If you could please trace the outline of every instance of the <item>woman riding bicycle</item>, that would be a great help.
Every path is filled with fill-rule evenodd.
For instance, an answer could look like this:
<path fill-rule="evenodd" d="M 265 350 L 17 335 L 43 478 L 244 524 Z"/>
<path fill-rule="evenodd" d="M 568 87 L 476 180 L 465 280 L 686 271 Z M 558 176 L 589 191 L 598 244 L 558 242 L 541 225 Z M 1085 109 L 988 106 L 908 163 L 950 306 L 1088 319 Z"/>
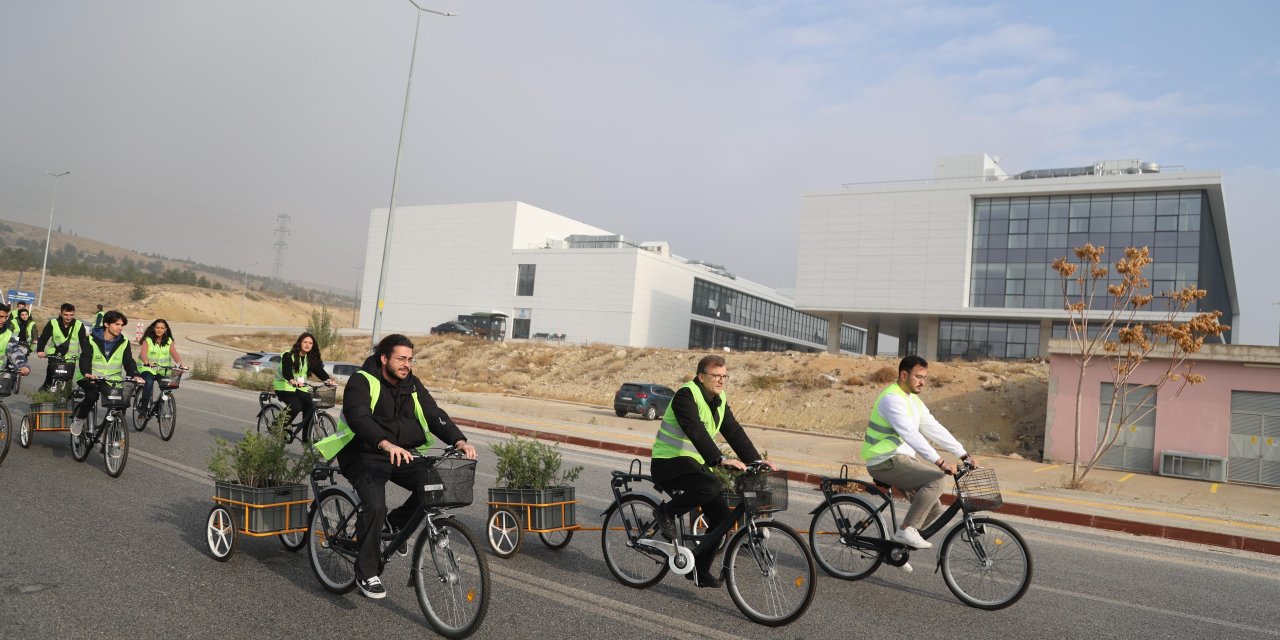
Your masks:
<path fill-rule="evenodd" d="M 723 390 L 728 377 L 725 359 L 718 355 L 707 355 L 699 361 L 695 378 L 677 390 L 663 417 L 653 446 L 651 468 L 654 481 L 674 496 L 654 511 L 663 536 L 674 538 L 674 518 L 696 507 L 701 507 L 711 531 L 728 517 L 730 510 L 719 481 L 708 468 L 717 465 L 742 470 L 747 469 L 742 460 L 759 461 L 775 471 L 776 465 L 763 460 L 730 409 Z M 700 587 L 718 587 L 722 580 L 709 572 L 720 540 L 705 540 L 699 548 L 706 550 L 695 557 L 696 570 L 687 574 Z M 724 457 L 714 441 L 716 434 L 721 434 L 741 460 Z"/>
<path fill-rule="evenodd" d="M 304 442 L 310 442 L 310 427 L 315 409 L 306 381 L 309 375 L 314 375 L 329 386 L 337 386 L 324 369 L 320 349 L 311 333 L 305 332 L 300 335 L 291 349 L 281 354 L 281 359 L 275 375 L 274 388 L 277 397 L 287 405 L 292 420 L 301 416 L 304 429 L 302 433 Z"/>
<path fill-rule="evenodd" d="M 139 372 L 144 380 L 140 400 L 140 406 L 148 411 L 152 408 L 150 404 L 152 383 L 156 376 L 156 370 L 151 367 L 182 367 L 182 361 L 174 343 L 175 339 L 166 320 L 157 318 L 145 330 L 140 347 L 141 366 Z"/>

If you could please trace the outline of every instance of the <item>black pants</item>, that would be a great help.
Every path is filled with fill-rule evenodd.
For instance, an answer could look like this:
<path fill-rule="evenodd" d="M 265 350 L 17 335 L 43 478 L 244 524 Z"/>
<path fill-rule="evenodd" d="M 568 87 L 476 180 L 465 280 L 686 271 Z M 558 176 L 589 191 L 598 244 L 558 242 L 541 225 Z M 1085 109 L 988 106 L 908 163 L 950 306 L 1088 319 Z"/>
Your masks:
<path fill-rule="evenodd" d="M 48 391 L 52 382 L 52 378 L 54 369 L 54 365 L 52 362 L 48 362 L 46 370 L 46 375 L 43 383 L 39 390 L 44 391 Z"/>
<path fill-rule="evenodd" d="M 309 441 L 309 423 L 313 419 L 314 409 L 314 404 L 309 390 L 305 391 L 288 391 L 276 390 L 276 396 L 290 408 L 291 423 L 297 423 L 298 416 L 303 416 L 302 421 L 308 425 L 305 435 Z"/>
<path fill-rule="evenodd" d="M 394 467 L 386 454 L 372 454 L 356 451 L 342 451 L 337 458 L 343 474 L 351 483 L 362 501 L 357 520 L 356 536 L 361 542 L 355 568 L 355 578 L 360 580 L 379 575 L 382 571 L 380 536 L 384 523 L 389 521 L 396 529 L 403 528 L 419 505 L 417 489 L 428 482 L 432 463 L 423 457 Z M 409 498 L 400 506 L 388 513 L 385 488 L 388 480 L 412 492 Z"/>
<path fill-rule="evenodd" d="M 100 395 L 100 386 L 105 383 L 100 380 L 81 379 L 78 384 L 84 392 L 85 396 L 83 401 L 78 404 L 74 416 L 77 419 L 86 419 L 97 403 Z"/>
<path fill-rule="evenodd" d="M 663 487 L 673 497 L 659 508 L 677 517 L 700 506 L 711 531 L 729 517 L 730 511 L 719 480 L 703 465 L 690 457 L 652 459 L 651 468 L 655 483 Z M 706 538 L 700 546 L 701 552 L 695 555 L 695 565 L 699 571 L 708 572 L 715 557 L 722 535 L 717 538 Z"/>
<path fill-rule="evenodd" d="M 141 394 L 140 399 L 144 408 L 150 409 L 149 403 L 151 399 L 151 393 L 153 382 L 156 376 L 155 372 L 143 372 L 139 374 L 144 380 L 139 391 L 135 390 L 135 394 L 140 391 Z"/>

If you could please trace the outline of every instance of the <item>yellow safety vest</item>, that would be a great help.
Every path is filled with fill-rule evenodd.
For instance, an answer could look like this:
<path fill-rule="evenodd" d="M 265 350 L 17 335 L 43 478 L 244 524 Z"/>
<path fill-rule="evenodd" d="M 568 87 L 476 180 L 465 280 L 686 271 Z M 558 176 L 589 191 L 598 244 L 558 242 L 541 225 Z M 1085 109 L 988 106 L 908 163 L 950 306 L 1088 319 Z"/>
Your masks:
<path fill-rule="evenodd" d="M 336 432 L 317 442 L 312 446 L 327 460 L 331 460 L 354 439 L 355 435 L 345 420 L 345 415 L 339 417 Z M 426 442 L 416 450 L 421 455 L 425 455 L 434 441 L 415 390 L 411 395 L 414 405 L 416 417 L 426 436 Z M 365 370 L 357 371 L 368 379 L 370 388 L 370 411 L 374 410 L 380 396 L 381 384 L 380 380 Z"/>
<path fill-rule="evenodd" d="M 111 381 L 121 381 L 124 376 L 123 358 L 129 347 L 127 341 L 123 341 L 113 352 L 110 358 L 104 356 L 96 340 L 91 339 L 90 344 L 92 351 L 91 373 Z"/>
<path fill-rule="evenodd" d="M 168 366 L 172 364 L 172 358 L 170 354 L 170 349 L 172 345 L 172 339 L 162 345 L 155 344 L 151 338 L 147 337 L 143 341 L 142 347 L 145 351 L 148 362 L 157 367 Z M 155 373 L 155 369 L 148 366 L 139 366 L 139 371 L 143 373 Z"/>
<path fill-rule="evenodd" d="M 303 364 L 307 362 L 306 357 L 300 354 L 294 359 L 291 352 L 282 352 L 280 365 L 276 367 L 275 372 L 274 389 L 277 391 L 291 391 L 295 392 L 300 390 L 300 388 L 293 386 L 288 380 L 283 377 L 283 365 L 286 359 L 290 359 L 293 364 L 293 369 L 294 377 L 305 379 L 309 373 L 305 370 L 300 370 Z"/>
<path fill-rule="evenodd" d="M 70 336 L 62 332 L 60 323 L 58 319 L 50 320 L 51 324 L 51 342 L 55 348 L 69 342 L 67 352 L 65 357 L 70 360 L 78 358 L 80 353 L 79 336 L 82 330 L 82 326 L 79 320 L 74 320 L 70 328 Z"/>
<path fill-rule="evenodd" d="M 907 409 L 911 419 L 918 421 L 918 417 L 923 411 L 923 406 L 920 400 L 913 394 L 908 394 L 895 382 L 886 387 L 877 397 L 870 417 L 860 454 L 863 461 L 894 452 L 903 442 L 902 438 L 879 412 L 878 407 L 881 400 L 889 394 L 901 396 L 907 404 Z"/>
<path fill-rule="evenodd" d="M 691 457 L 701 464 L 706 464 L 703 457 L 679 425 L 673 409 L 674 398 L 665 411 L 652 448 L 652 459 L 666 459 L 680 457 Z M 714 439 L 720 430 L 728 406 L 727 395 L 721 392 L 721 409 L 718 418 L 713 418 L 713 413 L 700 388 L 695 381 L 691 380 L 680 388 L 691 390 L 701 420 L 709 436 Z"/>

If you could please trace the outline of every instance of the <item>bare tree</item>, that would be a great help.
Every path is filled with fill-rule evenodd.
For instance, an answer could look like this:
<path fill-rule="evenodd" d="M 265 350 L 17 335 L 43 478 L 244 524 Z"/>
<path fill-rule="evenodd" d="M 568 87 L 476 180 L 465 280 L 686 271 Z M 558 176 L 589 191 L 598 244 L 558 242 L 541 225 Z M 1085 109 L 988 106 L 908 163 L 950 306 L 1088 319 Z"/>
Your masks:
<path fill-rule="evenodd" d="M 1063 295 L 1069 318 L 1068 339 L 1073 342 L 1072 356 L 1078 366 L 1071 487 L 1077 487 L 1116 442 L 1123 429 L 1155 411 L 1159 392 L 1170 383 L 1177 385 L 1172 395 L 1165 394 L 1161 401 L 1178 397 L 1187 385 L 1202 383 L 1206 378 L 1192 372 L 1194 361 L 1189 357 L 1199 351 L 1207 337 L 1223 335 L 1231 326 L 1218 323 L 1220 310 L 1198 312 L 1182 321 L 1208 293 L 1192 283 L 1160 295 L 1168 307 L 1156 320 L 1151 320 L 1151 306 L 1156 297 L 1149 293 L 1151 286 L 1143 271 L 1153 262 L 1148 248 L 1126 248 L 1124 257 L 1114 262 L 1115 279 L 1102 260 L 1106 248 L 1088 244 L 1074 249 L 1076 262 L 1065 257 L 1056 259 L 1051 266 L 1062 276 Z M 1106 429 L 1081 472 L 1083 387 L 1087 371 L 1095 359 L 1110 363 L 1115 391 L 1107 408 Z M 1153 382 L 1131 389 L 1129 380 L 1142 364 L 1153 357 L 1165 363 Z M 1148 321 L 1139 320 L 1139 313 Z"/>

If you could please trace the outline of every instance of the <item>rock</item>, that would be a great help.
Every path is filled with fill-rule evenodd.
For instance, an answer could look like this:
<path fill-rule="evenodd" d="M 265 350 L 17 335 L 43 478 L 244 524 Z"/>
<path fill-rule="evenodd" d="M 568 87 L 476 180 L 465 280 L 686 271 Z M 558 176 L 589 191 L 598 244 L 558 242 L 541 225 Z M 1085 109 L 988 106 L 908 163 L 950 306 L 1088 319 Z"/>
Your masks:
<path fill-rule="evenodd" d="M 980 436 L 980 439 L 985 442 L 992 443 L 999 442 L 1001 438 L 997 432 L 992 431 L 984 434 Z"/>
<path fill-rule="evenodd" d="M 1012 459 L 1021 460 L 1023 459 L 1023 457 L 1016 453 L 1010 453 L 1006 456 Z"/>
<path fill-rule="evenodd" d="M 625 359 L 627 356 L 627 349 L 619 349 L 614 352 L 614 357 L 618 359 Z"/>

